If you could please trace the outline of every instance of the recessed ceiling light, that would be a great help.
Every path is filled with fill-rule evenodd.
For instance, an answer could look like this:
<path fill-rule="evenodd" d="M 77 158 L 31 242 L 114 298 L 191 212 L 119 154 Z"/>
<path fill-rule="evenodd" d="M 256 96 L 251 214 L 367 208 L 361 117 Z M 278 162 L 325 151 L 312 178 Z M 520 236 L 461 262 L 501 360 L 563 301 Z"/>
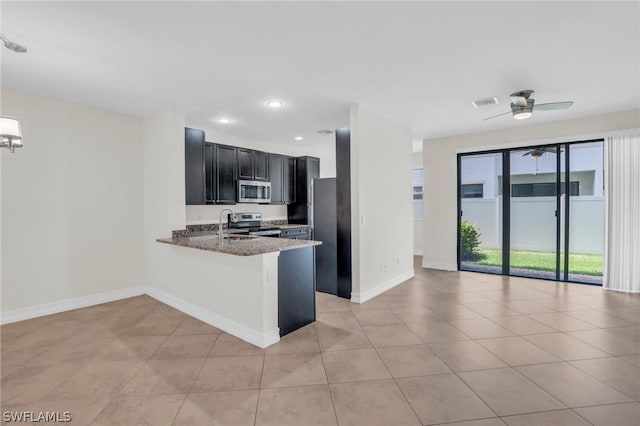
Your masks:
<path fill-rule="evenodd" d="M 221 117 L 216 120 L 219 123 L 223 124 L 227 124 L 231 123 L 231 119 L 230 119 L 226 117 Z"/>
<path fill-rule="evenodd" d="M 297 136 L 293 138 L 295 139 L 293 140 L 300 141 L 304 140 L 305 139 L 301 136 Z"/>
<path fill-rule="evenodd" d="M 274 100 L 272 100 L 267 102 L 267 106 L 268 106 L 272 108 L 280 108 L 284 106 L 284 103 L 280 101 Z"/>

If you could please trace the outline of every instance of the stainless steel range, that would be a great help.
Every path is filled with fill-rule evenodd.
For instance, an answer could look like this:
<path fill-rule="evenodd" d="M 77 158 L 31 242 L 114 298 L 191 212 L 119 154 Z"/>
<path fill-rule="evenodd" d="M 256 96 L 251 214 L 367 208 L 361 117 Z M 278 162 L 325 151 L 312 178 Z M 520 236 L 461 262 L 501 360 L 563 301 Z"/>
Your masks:
<path fill-rule="evenodd" d="M 228 221 L 228 228 L 235 230 L 242 230 L 247 232 L 241 232 L 244 234 L 259 236 L 280 237 L 281 229 L 276 227 L 266 227 L 262 226 L 262 218 L 260 213 L 238 213 L 234 216 L 238 217 L 236 222 Z"/>

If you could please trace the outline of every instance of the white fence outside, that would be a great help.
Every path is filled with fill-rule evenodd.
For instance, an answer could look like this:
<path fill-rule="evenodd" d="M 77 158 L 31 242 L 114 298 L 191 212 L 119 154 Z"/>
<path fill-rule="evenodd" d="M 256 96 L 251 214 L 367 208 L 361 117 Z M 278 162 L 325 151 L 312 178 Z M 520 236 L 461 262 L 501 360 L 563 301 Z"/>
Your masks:
<path fill-rule="evenodd" d="M 523 197 L 511 199 L 511 249 L 519 250 L 556 251 L 556 197 Z M 602 254 L 604 247 L 604 197 L 599 196 L 570 197 L 570 253 L 579 253 Z M 462 200 L 463 219 L 476 225 L 481 234 L 481 247 L 490 248 L 501 248 L 502 234 L 502 197 L 478 199 L 467 198 Z M 564 218 L 564 196 L 562 196 L 560 213 Z M 561 220 L 561 238 L 564 238 L 564 220 Z M 561 240 L 561 248 L 565 245 Z"/>

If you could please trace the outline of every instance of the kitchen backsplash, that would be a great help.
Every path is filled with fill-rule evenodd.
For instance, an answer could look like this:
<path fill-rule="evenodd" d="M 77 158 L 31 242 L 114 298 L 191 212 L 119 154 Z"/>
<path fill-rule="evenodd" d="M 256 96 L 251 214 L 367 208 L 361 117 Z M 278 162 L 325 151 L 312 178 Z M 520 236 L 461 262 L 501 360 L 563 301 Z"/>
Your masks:
<path fill-rule="evenodd" d="M 186 223 L 190 225 L 202 225 L 218 223 L 221 211 L 226 208 L 231 208 L 235 213 L 252 212 L 262 213 L 263 220 L 287 220 L 287 205 L 241 204 L 235 205 L 186 205 Z"/>

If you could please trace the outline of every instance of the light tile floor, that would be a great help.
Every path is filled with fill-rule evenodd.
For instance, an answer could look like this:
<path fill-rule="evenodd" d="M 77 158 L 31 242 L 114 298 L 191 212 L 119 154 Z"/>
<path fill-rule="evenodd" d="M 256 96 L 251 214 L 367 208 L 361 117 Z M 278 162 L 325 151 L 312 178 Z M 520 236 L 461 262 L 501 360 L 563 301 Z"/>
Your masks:
<path fill-rule="evenodd" d="M 470 426 L 525 425 L 640 425 L 640 296 L 608 292 L 597 287 L 468 273 L 445 272 L 421 269 L 416 257 L 416 277 L 362 305 L 320 293 L 317 297 L 317 322 L 290 335 L 264 351 L 145 296 L 1 326 L 1 411 L 71 411 L 72 424 L 224 425 L 273 425 L 280 426 L 349 425 L 384 426 L 445 424 Z"/>

